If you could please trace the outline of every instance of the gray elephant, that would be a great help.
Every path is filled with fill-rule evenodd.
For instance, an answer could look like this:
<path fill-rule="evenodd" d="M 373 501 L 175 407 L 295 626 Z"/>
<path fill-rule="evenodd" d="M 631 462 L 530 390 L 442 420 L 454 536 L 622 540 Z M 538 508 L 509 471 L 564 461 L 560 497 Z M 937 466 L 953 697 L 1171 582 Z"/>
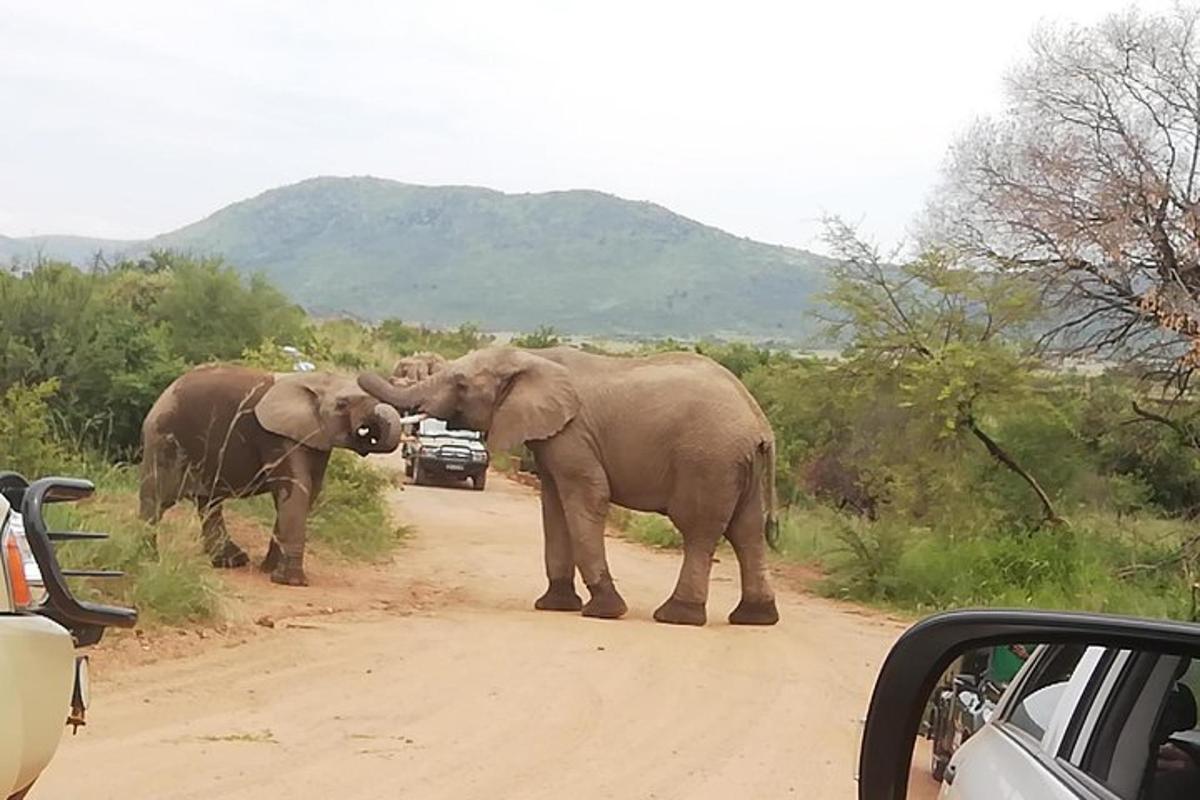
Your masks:
<path fill-rule="evenodd" d="M 239 567 L 249 563 L 247 554 L 229 538 L 220 509 L 225 499 L 271 493 L 277 511 L 273 538 L 262 567 L 277 584 L 306 585 L 303 569 L 307 516 L 321 489 L 332 447 L 348 448 L 360 454 L 392 452 L 400 444 L 401 420 L 395 409 L 360 390 L 352 378 L 316 372 L 276 374 L 235 366 L 205 366 L 192 369 L 173 382 L 156 401 L 143 423 L 140 498 L 140 517 L 153 524 L 180 499 L 194 498 L 201 517 L 204 547 L 216 567 Z"/>
<path fill-rule="evenodd" d="M 403 389 L 374 374 L 359 375 L 359 386 L 402 411 L 422 413 L 447 420 L 451 427 L 486 431 L 490 449 L 503 451 L 525 442 L 534 455 L 541 480 L 545 559 L 549 588 L 535 604 L 536 609 L 581 611 L 587 617 L 618 618 L 628 610 L 610 575 L 605 553 L 604 530 L 609 504 L 668 515 L 684 537 L 684 559 L 675 591 L 653 614 L 658 622 L 704 625 L 712 557 L 722 535 L 732 544 L 740 565 L 742 598 L 728 619 L 733 624 L 775 624 L 779 616 L 767 576 L 765 534 L 773 524 L 774 438 L 768 421 L 748 391 L 729 371 L 702 355 L 676 353 L 640 358 L 604 357 L 564 347 L 533 351 L 493 346 L 454 360 L 426 380 Z M 591 595 L 585 606 L 574 588 L 577 567 Z"/>
<path fill-rule="evenodd" d="M 427 352 L 420 352 L 399 359 L 393 369 L 391 380 L 392 384 L 399 387 L 406 387 L 426 379 L 446 365 L 447 359 L 437 353 Z"/>

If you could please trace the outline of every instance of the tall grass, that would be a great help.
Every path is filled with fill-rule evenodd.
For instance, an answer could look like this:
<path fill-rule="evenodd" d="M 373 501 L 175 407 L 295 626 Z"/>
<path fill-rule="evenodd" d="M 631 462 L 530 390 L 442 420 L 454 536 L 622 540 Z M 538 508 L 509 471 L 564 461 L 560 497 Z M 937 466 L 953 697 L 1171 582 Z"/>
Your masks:
<path fill-rule="evenodd" d="M 108 532 L 108 540 L 62 544 L 57 547 L 58 558 L 64 566 L 95 569 L 116 569 L 126 573 L 120 580 L 77 580 L 74 590 L 84 596 L 135 606 L 144 621 L 172 624 L 206 621 L 221 615 L 221 584 L 199 549 L 200 531 L 196 515 L 173 515 L 152 528 L 137 518 L 136 477 L 131 468 L 111 468 L 89 472 L 86 468 L 77 473 L 97 482 L 97 492 L 93 499 L 76 504 L 51 505 L 48 522 L 56 528 Z"/>

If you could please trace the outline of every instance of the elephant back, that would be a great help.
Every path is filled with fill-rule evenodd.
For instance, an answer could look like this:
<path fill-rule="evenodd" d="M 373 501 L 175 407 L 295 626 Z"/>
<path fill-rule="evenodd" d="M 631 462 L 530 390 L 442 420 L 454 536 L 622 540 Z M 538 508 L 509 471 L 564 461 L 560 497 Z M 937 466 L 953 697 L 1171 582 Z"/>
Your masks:
<path fill-rule="evenodd" d="M 218 471 L 225 488 L 240 491 L 249 487 L 259 474 L 264 439 L 268 436 L 255 417 L 254 408 L 276 380 L 271 373 L 242 367 L 215 365 L 195 368 L 174 381 L 156 401 L 143 426 L 145 459 L 174 448 L 186 472 L 191 476 L 187 481 L 194 493 L 215 490 Z"/>

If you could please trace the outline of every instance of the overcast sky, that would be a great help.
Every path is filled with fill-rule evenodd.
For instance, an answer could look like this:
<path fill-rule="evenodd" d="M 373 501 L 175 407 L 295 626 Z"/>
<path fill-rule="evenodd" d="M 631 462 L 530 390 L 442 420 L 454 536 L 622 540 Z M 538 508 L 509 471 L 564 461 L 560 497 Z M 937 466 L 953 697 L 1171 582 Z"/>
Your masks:
<path fill-rule="evenodd" d="M 0 233 L 15 236 L 57 232 L 133 239 L 160 233 L 197 220 L 230 202 L 310 176 L 367 174 L 415 183 L 481 185 L 512 192 L 589 188 L 656 203 L 739 235 L 820 250 L 814 219 L 824 212 L 843 214 L 886 243 L 900 239 L 934 186 L 947 145 L 973 117 L 999 108 L 1004 72 L 1025 53 L 1030 32 L 1041 19 L 1089 22 L 1129 4 L 1112 0 L 1006 0 L 1002 2 L 721 2 L 513 2 L 254 3 L 70 2 L 0 0 Z M 1161 10 L 1169 3 L 1144 0 L 1140 7 Z"/>

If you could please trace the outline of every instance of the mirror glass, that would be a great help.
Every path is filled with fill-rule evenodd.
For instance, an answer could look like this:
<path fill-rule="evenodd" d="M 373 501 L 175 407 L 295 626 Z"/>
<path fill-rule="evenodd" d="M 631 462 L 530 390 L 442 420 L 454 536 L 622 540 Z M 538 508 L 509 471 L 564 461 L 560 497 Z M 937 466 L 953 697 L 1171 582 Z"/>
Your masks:
<path fill-rule="evenodd" d="M 926 703 L 913 754 L 907 797 L 916 800 L 931 798 L 1117 797 L 1132 800 L 1200 799 L 1200 731 L 1196 703 L 1200 692 L 1200 652 L 1190 656 L 1096 646 L 1013 642 L 964 653 L 940 676 Z"/>

